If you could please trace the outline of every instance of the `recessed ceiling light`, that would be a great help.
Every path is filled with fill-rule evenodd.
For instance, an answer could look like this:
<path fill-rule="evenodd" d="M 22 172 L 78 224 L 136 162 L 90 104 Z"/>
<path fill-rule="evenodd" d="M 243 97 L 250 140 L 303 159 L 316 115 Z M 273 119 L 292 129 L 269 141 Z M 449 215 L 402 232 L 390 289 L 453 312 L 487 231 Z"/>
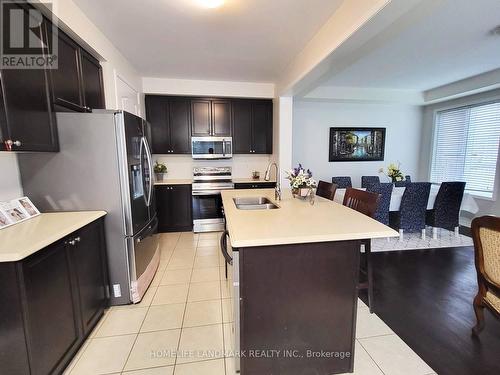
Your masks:
<path fill-rule="evenodd" d="M 224 4 L 224 0 L 197 0 L 197 3 L 202 6 L 208 8 L 216 8 L 221 6 Z"/>

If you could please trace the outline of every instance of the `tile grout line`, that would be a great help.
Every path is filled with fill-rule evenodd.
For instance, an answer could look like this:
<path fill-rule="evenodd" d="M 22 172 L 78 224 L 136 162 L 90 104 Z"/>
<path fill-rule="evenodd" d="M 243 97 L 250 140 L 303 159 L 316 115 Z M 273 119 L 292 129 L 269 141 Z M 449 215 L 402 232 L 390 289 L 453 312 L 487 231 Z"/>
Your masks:
<path fill-rule="evenodd" d="M 388 333 L 386 334 L 381 334 L 369 336 L 363 337 L 356 337 L 356 339 L 361 340 L 375 338 L 381 337 L 388 336 L 396 335 L 397 336 L 395 333 Z"/>
<path fill-rule="evenodd" d="M 120 373 L 124 372 L 127 363 L 134 348 L 136 343 L 142 327 L 151 307 L 151 305 L 158 290 L 159 285 L 156 286 L 156 288 L 155 292 L 152 298 L 147 307 L 147 310 L 142 321 L 133 343 L 129 351 L 126 359 L 124 363 L 120 372 Z M 161 277 L 160 282 L 164 275 L 166 271 L 166 267 Z M 161 258 L 161 252 L 162 250 L 160 246 L 160 248 L 160 260 Z M 181 236 L 179 236 L 176 242 L 177 245 L 177 243 L 180 237 Z M 167 266 L 170 261 L 170 257 L 167 264 Z M 153 286 L 149 285 L 148 289 Z M 161 237 L 160 239 L 160 245 L 161 243 Z"/>
<path fill-rule="evenodd" d="M 194 259 L 193 262 L 193 267 L 192 265 L 188 286 L 188 290 L 186 295 L 186 299 L 183 313 L 182 318 L 181 327 L 177 344 L 176 353 L 174 361 L 174 367 L 173 371 L 175 375 L 176 370 L 177 366 L 177 356 L 179 349 L 183 331 L 184 327 L 184 321 L 186 314 L 187 307 L 189 296 L 191 285 L 191 281 L 193 273 L 194 265 Z M 194 254 L 196 258 L 197 247 L 198 247 L 199 236 L 197 236 L 196 242 L 196 246 Z"/>
<path fill-rule="evenodd" d="M 381 372 L 381 373 L 385 375 L 385 373 L 382 369 L 369 352 L 363 345 L 361 341 L 357 339 L 355 340 L 359 342 L 359 343 L 363 349 L 367 354 L 373 362 Z"/>

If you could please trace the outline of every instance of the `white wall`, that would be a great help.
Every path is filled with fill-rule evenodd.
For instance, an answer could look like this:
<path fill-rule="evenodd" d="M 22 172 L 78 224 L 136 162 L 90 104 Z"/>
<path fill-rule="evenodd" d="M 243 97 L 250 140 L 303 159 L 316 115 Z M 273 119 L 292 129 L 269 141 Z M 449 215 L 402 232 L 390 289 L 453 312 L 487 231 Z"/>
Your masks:
<path fill-rule="evenodd" d="M 143 77 L 142 82 L 143 90 L 145 94 L 184 95 L 214 96 L 235 97 L 262 98 L 274 98 L 275 87 L 274 83 L 248 82 L 220 81 L 178 79 L 164 78 Z"/>
<path fill-rule="evenodd" d="M 434 116 L 435 112 L 444 109 L 452 108 L 494 100 L 500 100 L 500 89 L 490 91 L 468 96 L 427 106 L 424 108 L 423 119 L 421 153 L 420 175 L 428 179 L 430 175 L 430 167 L 432 152 L 432 144 L 434 124 Z M 493 199 L 487 199 L 475 198 L 479 208 L 479 212 L 475 215 L 468 215 L 469 222 L 474 216 L 480 216 L 490 214 L 500 216 L 500 182 L 500 158 L 497 162 L 496 180 L 497 182 L 497 192 Z M 468 222 L 463 221 L 466 226 Z"/>
<path fill-rule="evenodd" d="M 308 101 L 294 101 L 293 128 L 293 164 L 301 163 L 312 170 L 316 179 L 331 181 L 332 176 L 352 176 L 354 186 L 360 186 L 362 175 L 378 175 L 379 167 L 386 167 L 389 163 L 400 161 L 402 171 L 412 176 L 414 180 L 418 180 L 421 129 L 422 125 L 422 109 L 417 106 L 389 104 L 344 102 Z M 386 127 L 385 161 L 355 162 L 328 162 L 329 142 L 329 127 Z M 382 181 L 385 176 L 381 175 Z"/>
<path fill-rule="evenodd" d="M 15 154 L 4 152 L 0 152 L 0 201 L 4 201 L 13 199 L 18 197 L 22 195 L 22 188 L 20 182 L 19 172 L 17 164 L 17 160 Z"/>

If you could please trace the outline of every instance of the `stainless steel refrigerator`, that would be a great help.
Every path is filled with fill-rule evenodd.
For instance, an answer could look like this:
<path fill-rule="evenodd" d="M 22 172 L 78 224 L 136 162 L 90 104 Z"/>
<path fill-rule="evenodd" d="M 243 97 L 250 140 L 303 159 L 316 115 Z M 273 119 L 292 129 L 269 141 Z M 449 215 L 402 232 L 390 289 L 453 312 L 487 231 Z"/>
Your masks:
<path fill-rule="evenodd" d="M 152 160 L 148 137 L 148 124 L 141 118 L 124 111 L 102 111 L 90 113 L 58 113 L 57 118 L 60 146 L 60 153 L 48 153 L 19 154 L 18 159 L 24 192 L 42 211 L 103 210 L 109 212 L 105 220 L 110 281 L 111 304 L 116 305 L 137 302 L 142 298 L 156 272 L 160 260 L 155 203 L 152 172 Z"/>

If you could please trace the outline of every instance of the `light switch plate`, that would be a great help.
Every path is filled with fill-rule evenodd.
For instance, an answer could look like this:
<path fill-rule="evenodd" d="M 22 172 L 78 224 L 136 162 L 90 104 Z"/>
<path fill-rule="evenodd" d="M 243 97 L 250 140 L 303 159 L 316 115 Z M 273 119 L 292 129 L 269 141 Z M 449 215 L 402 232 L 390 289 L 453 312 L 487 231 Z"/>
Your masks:
<path fill-rule="evenodd" d="M 113 284 L 113 289 L 114 297 L 117 298 L 122 296 L 121 291 L 121 289 L 120 284 Z"/>

